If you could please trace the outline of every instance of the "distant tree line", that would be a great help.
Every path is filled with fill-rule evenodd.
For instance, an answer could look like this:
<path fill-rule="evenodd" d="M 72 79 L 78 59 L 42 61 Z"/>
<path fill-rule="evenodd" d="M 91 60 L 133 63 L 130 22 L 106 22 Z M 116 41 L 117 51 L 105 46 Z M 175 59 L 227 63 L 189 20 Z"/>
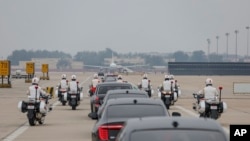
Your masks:
<path fill-rule="evenodd" d="M 63 52 L 55 51 L 39 50 L 35 51 L 31 50 L 28 51 L 23 49 L 24 50 L 17 50 L 13 51 L 11 55 L 6 58 L 11 61 L 12 65 L 18 65 L 19 63 L 19 61 L 29 61 L 33 58 L 72 58 L 70 54 L 67 54 Z"/>
<path fill-rule="evenodd" d="M 185 62 L 208 62 L 206 61 L 215 62 L 222 62 L 223 60 L 223 55 L 211 54 L 208 56 L 206 56 L 205 52 L 200 50 L 196 51 L 194 51 L 191 53 L 187 53 L 182 51 L 178 51 L 173 53 L 168 54 L 158 53 L 160 54 L 142 53 L 118 53 L 114 51 L 109 48 L 104 49 L 106 50 L 96 52 L 94 51 L 85 51 L 77 52 L 75 56 L 72 57 L 71 55 L 63 52 L 55 51 L 39 50 L 35 51 L 31 50 L 27 51 L 28 50 L 17 50 L 13 51 L 11 55 L 7 57 L 12 63 L 12 65 L 18 65 L 19 61 L 28 61 L 32 59 L 33 58 L 60 58 L 60 59 L 57 64 L 57 68 L 70 68 L 71 66 L 71 60 L 83 62 L 86 65 L 104 65 L 104 59 L 107 58 L 111 58 L 113 52 L 113 55 L 118 57 L 119 58 L 126 58 L 141 57 L 147 65 L 152 66 L 166 66 L 168 61 Z M 129 64 L 121 64 L 124 65 L 131 65 Z"/>

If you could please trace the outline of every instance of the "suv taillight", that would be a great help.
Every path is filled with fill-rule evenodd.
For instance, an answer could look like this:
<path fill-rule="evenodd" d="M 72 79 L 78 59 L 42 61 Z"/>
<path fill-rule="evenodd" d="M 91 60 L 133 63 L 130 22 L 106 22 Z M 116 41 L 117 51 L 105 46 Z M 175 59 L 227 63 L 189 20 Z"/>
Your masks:
<path fill-rule="evenodd" d="M 100 100 L 98 96 L 96 96 L 95 99 L 95 105 L 98 106 L 100 105 Z"/>
<path fill-rule="evenodd" d="M 109 140 L 109 136 L 108 132 L 110 132 L 107 130 L 119 130 L 124 126 L 122 125 L 103 125 L 99 127 L 98 130 L 99 139 L 103 141 L 105 141 Z"/>
<path fill-rule="evenodd" d="M 97 95 L 95 98 L 95 103 L 99 103 L 99 97 Z"/>

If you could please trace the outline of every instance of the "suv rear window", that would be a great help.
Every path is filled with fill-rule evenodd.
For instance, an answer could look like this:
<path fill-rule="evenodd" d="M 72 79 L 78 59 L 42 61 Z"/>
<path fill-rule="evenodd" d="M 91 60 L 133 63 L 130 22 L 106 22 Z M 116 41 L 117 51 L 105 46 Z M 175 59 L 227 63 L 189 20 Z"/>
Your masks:
<path fill-rule="evenodd" d="M 124 89 L 131 89 L 131 86 L 127 85 L 120 86 L 116 86 L 112 85 L 114 86 L 100 86 L 98 90 L 97 94 L 106 94 L 108 90 Z"/>
<path fill-rule="evenodd" d="M 156 116 L 166 116 L 166 114 L 165 107 L 164 107 L 160 105 L 154 105 L 138 104 L 132 105 L 133 104 L 129 105 L 113 105 L 109 106 L 107 110 L 108 118 L 130 118 L 139 117 Z"/>
<path fill-rule="evenodd" d="M 185 130 L 176 129 L 176 130 L 171 129 L 167 130 L 146 130 L 136 131 L 131 134 L 131 141 L 172 141 L 226 141 L 226 139 L 223 135 L 223 134 L 219 132 L 202 130 L 203 131 L 197 130 L 192 130 L 191 127 L 189 131 L 189 129 Z"/>

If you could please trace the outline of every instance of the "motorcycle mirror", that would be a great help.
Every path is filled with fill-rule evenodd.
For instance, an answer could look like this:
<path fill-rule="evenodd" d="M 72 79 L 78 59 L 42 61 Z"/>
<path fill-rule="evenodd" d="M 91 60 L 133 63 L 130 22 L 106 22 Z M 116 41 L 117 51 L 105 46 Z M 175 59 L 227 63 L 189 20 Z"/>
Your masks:
<path fill-rule="evenodd" d="M 221 86 L 218 88 L 221 90 L 224 88 Z"/>
<path fill-rule="evenodd" d="M 193 93 L 193 97 L 196 98 L 197 98 L 197 94 Z"/>

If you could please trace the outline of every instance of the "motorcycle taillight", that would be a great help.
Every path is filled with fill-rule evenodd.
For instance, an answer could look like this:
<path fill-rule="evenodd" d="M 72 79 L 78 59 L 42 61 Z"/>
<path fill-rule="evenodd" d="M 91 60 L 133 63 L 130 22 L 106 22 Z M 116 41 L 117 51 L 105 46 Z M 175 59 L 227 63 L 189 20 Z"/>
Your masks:
<path fill-rule="evenodd" d="M 109 140 L 109 130 L 120 130 L 123 126 L 124 125 L 117 124 L 115 125 L 101 125 L 98 129 L 98 135 L 100 139 L 100 140 L 105 141 Z"/>

